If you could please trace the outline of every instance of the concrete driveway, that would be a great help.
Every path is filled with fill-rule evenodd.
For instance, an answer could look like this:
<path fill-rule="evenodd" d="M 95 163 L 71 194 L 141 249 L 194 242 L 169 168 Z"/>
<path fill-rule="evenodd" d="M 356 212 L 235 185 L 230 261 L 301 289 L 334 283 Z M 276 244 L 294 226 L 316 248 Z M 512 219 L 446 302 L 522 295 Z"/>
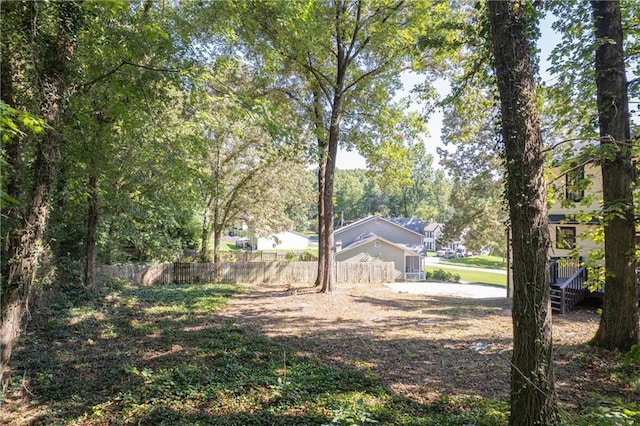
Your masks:
<path fill-rule="evenodd" d="M 388 283 L 385 285 L 395 292 L 404 293 L 446 296 L 477 299 L 487 299 L 506 298 L 506 288 L 502 287 L 486 285 L 451 283 L 429 282 L 420 282 L 410 283 Z"/>

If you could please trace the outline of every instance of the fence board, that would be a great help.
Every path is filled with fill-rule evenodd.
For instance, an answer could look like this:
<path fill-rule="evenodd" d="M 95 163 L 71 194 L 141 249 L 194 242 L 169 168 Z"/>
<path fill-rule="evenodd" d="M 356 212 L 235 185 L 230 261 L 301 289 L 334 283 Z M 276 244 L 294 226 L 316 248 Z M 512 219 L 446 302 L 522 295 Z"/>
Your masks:
<path fill-rule="evenodd" d="M 168 284 L 173 282 L 186 283 L 196 283 L 213 282 L 216 277 L 216 265 L 212 263 L 168 263 L 155 265 L 105 265 L 98 268 L 101 276 L 126 280 L 141 285 L 150 285 L 156 283 Z M 226 262 L 221 264 L 221 281 L 229 283 L 296 283 L 313 284 L 317 276 L 317 262 L 313 261 L 301 262 L 287 262 L 279 261 L 263 262 L 250 261 L 246 262 Z M 390 262 L 335 262 L 335 283 L 371 283 L 388 282 L 394 280 L 394 264 Z"/>

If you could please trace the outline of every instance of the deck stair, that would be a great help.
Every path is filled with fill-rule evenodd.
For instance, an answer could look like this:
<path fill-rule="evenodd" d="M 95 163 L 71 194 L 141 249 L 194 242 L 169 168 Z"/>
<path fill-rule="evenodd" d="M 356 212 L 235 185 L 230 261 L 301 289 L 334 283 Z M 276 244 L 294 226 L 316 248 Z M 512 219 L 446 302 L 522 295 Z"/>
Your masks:
<path fill-rule="evenodd" d="M 559 268 L 561 268 L 557 263 L 552 261 L 550 265 L 550 272 L 551 286 L 550 293 L 552 312 L 554 313 L 565 314 L 572 310 L 579 302 L 583 300 L 587 293 L 584 284 L 587 278 L 586 268 L 584 265 L 579 267 L 570 275 L 566 278 L 562 278 L 563 273 L 559 273 Z"/>

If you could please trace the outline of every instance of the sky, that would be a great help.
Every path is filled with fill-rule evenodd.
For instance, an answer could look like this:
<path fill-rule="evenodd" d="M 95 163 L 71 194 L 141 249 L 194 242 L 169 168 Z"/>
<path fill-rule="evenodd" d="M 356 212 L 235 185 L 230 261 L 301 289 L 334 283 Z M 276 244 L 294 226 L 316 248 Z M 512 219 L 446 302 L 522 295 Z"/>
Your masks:
<path fill-rule="evenodd" d="M 541 36 L 538 42 L 538 46 L 540 50 L 541 72 L 543 79 L 548 78 L 546 71 L 549 65 L 548 56 L 560 37 L 551 28 L 552 19 L 546 18 L 541 21 Z M 425 139 L 425 144 L 427 151 L 433 155 L 434 162 L 434 166 L 439 167 L 439 157 L 437 153 L 437 147 L 443 148 L 444 146 L 441 141 L 441 133 L 443 114 L 439 109 L 432 113 L 427 124 L 429 133 Z M 336 160 L 336 168 L 341 170 L 354 169 L 364 169 L 367 167 L 365 159 L 356 151 L 347 151 L 340 148 Z M 414 73 L 407 73 L 401 77 L 404 88 L 400 95 L 404 95 L 416 84 L 421 81 L 421 77 Z M 436 87 L 440 96 L 446 96 L 449 92 L 450 88 L 448 82 L 439 79 L 436 83 Z"/>

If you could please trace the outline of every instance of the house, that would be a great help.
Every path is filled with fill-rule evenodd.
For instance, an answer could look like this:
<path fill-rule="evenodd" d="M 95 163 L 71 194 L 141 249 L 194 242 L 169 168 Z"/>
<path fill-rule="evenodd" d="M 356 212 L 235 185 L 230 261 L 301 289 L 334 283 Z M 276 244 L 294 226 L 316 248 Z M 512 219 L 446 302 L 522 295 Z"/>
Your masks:
<path fill-rule="evenodd" d="M 438 242 L 444 231 L 444 226 L 442 223 L 430 222 L 424 227 L 425 233 L 424 240 L 424 244 L 427 251 L 437 251 L 440 247 Z"/>
<path fill-rule="evenodd" d="M 265 237 L 261 237 L 257 238 L 257 250 L 263 251 L 268 250 L 294 250 L 299 251 L 308 249 L 309 241 L 307 235 L 292 231 L 284 231 L 278 233 L 269 235 Z"/>
<path fill-rule="evenodd" d="M 555 193 L 554 202 L 549 208 L 548 213 L 550 235 L 551 239 L 550 258 L 562 258 L 575 257 L 576 251 L 579 257 L 586 259 L 591 251 L 600 249 L 601 245 L 595 242 L 590 234 L 598 223 L 596 219 L 589 217 L 589 212 L 598 212 L 601 208 L 602 176 L 600 166 L 590 164 L 576 168 L 562 175 L 558 167 L 552 168 L 552 176 L 558 176 L 549 184 L 549 191 Z M 579 183 L 585 179 L 591 180 L 591 185 L 585 189 Z"/>
<path fill-rule="evenodd" d="M 590 292 L 584 287 L 587 279 L 587 268 L 585 262 L 595 252 L 603 249 L 602 243 L 596 238 L 594 233 L 600 223 L 595 214 L 590 213 L 601 211 L 602 175 L 600 167 L 596 164 L 587 164 L 564 173 L 556 166 L 551 169 L 552 180 L 549 184 L 549 192 L 554 194 L 554 201 L 548 210 L 548 225 L 551 242 L 549 252 L 550 263 L 549 267 L 551 304 L 553 312 L 564 313 L 569 311 Z M 508 257 L 508 296 L 513 288 L 513 280 L 510 260 Z M 504 222 L 507 227 L 508 248 L 512 247 L 510 241 L 509 221 L 507 217 Z M 602 289 L 593 291 L 592 295 L 602 295 Z M 589 187 L 582 184 L 585 180 L 590 182 Z"/>
<path fill-rule="evenodd" d="M 424 237 L 424 226 L 422 220 L 417 218 L 385 218 L 378 216 L 370 216 L 334 231 L 335 251 L 335 260 L 343 262 L 389 261 L 395 263 L 395 279 L 400 280 L 424 280 L 423 262 L 426 252 L 423 241 Z"/>

